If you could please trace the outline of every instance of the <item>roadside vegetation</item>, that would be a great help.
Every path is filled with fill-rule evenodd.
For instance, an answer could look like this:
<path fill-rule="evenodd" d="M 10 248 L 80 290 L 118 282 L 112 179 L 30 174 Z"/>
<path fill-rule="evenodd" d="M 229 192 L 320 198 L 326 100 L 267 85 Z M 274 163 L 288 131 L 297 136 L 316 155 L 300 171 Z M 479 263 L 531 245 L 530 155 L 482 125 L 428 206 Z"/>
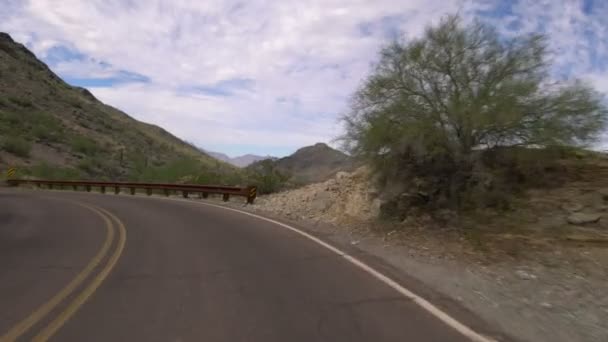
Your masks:
<path fill-rule="evenodd" d="M 4 136 L 2 143 L 2 149 L 17 156 L 22 157 L 29 157 L 31 149 L 31 145 L 30 142 L 22 138 L 15 136 Z"/>
<path fill-rule="evenodd" d="M 492 27 L 479 23 L 465 25 L 456 15 L 444 19 L 437 26 L 428 28 L 422 38 L 406 42 L 396 41 L 383 48 L 375 68 L 353 97 L 350 111 L 343 118 L 347 131 L 342 140 L 346 149 L 372 166 L 386 202 L 381 208 L 384 215 L 402 219 L 413 212 L 421 210 L 432 213 L 440 209 L 450 209 L 459 212 L 481 208 L 509 209 L 513 196 L 530 187 L 555 185 L 562 178 L 560 161 L 565 159 L 582 162 L 576 157 L 586 153 L 584 149 L 596 142 L 605 127 L 608 112 L 599 93 L 581 81 L 556 81 L 551 77 L 546 38 L 537 34 L 520 36 L 510 39 L 501 38 Z"/>

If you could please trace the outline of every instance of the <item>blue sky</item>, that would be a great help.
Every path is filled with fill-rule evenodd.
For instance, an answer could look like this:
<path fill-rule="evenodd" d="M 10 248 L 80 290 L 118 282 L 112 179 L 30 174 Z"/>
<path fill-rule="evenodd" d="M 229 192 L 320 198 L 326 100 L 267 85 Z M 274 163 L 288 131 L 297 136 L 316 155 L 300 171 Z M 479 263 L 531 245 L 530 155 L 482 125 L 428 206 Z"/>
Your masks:
<path fill-rule="evenodd" d="M 29 0 L 0 0 L 0 31 L 7 32 L 30 48 L 67 82 L 87 88 L 102 101 L 119 108 L 138 119 L 160 125 L 182 138 L 207 149 L 220 151 L 233 156 L 246 153 L 286 155 L 300 147 L 321 141 L 330 142 L 342 132 L 338 117 L 348 109 L 348 99 L 368 72 L 380 46 L 398 36 L 407 39 L 419 36 L 429 23 L 435 23 L 445 14 L 458 13 L 466 20 L 479 19 L 493 24 L 505 36 L 542 31 L 549 36 L 555 75 L 566 78 L 579 78 L 592 83 L 602 92 L 608 93 L 608 12 L 608 1 L 604 0 L 325 0 L 240 1 L 138 0 Z"/>

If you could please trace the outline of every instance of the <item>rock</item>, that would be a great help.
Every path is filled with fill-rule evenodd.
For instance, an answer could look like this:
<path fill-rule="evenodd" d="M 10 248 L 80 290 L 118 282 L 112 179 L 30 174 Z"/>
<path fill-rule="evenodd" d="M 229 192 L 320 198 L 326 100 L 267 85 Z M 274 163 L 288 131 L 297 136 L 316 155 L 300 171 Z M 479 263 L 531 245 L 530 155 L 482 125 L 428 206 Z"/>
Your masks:
<path fill-rule="evenodd" d="M 537 279 L 537 276 L 533 274 L 527 272 L 523 270 L 518 270 L 514 273 L 521 279 L 526 280 L 532 280 Z"/>
<path fill-rule="evenodd" d="M 378 217 L 380 214 L 380 209 L 383 203 L 383 201 L 377 198 L 373 200 L 370 207 L 370 216 L 374 217 Z"/>
<path fill-rule="evenodd" d="M 608 206 L 604 205 L 597 207 L 597 210 L 604 212 L 608 211 Z"/>
<path fill-rule="evenodd" d="M 336 173 L 335 178 L 336 182 L 341 182 L 349 178 L 350 174 L 346 172 L 342 171 Z"/>
<path fill-rule="evenodd" d="M 601 195 L 603 200 L 608 201 L 608 188 L 604 188 L 597 191 L 600 195 Z"/>
<path fill-rule="evenodd" d="M 369 187 L 367 191 L 367 194 L 369 198 L 375 198 L 379 196 L 380 195 L 380 191 L 374 187 Z"/>
<path fill-rule="evenodd" d="M 583 209 L 584 206 L 582 204 L 578 203 L 566 203 L 561 206 L 563 210 L 564 210 L 568 212 L 577 212 Z"/>
<path fill-rule="evenodd" d="M 310 208 L 314 211 L 323 211 L 327 209 L 331 204 L 332 200 L 330 193 L 326 192 L 318 192 L 320 193 L 316 193 L 313 199 L 310 204 Z"/>
<path fill-rule="evenodd" d="M 567 222 L 571 224 L 585 224 L 594 223 L 599 221 L 602 215 L 598 213 L 574 213 L 567 217 Z"/>
<path fill-rule="evenodd" d="M 541 305 L 541 307 L 549 309 L 553 307 L 553 305 L 547 302 L 543 302 L 539 304 Z"/>

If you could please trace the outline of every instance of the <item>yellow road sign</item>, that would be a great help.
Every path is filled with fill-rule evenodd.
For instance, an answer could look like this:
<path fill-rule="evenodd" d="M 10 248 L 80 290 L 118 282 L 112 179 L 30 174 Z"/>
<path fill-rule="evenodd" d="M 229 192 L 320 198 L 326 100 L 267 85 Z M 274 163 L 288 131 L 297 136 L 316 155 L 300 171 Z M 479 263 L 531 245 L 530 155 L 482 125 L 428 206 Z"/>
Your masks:
<path fill-rule="evenodd" d="M 15 174 L 16 173 L 16 169 L 14 168 L 9 168 L 7 172 L 7 177 L 13 177 Z"/>

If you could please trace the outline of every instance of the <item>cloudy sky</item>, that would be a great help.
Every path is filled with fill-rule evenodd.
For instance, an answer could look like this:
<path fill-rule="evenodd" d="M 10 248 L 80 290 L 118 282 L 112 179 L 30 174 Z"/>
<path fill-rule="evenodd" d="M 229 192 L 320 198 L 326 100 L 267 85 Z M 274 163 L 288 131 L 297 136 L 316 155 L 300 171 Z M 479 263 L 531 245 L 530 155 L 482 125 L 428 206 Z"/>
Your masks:
<path fill-rule="evenodd" d="M 156 0 L 0 0 L 0 29 L 31 49 L 68 83 L 86 87 L 101 100 L 123 110 L 138 119 L 160 125 L 180 137 L 208 149 L 224 152 L 232 156 L 247 153 L 282 155 L 289 154 L 299 147 L 321 141 L 330 142 L 341 130 L 337 117 L 347 110 L 348 99 L 376 58 L 379 47 L 396 37 L 409 38 L 419 36 L 427 24 L 436 22 L 447 13 L 459 13 L 467 20 L 477 18 L 492 23 L 505 35 L 545 31 L 550 37 L 555 74 L 586 79 L 608 95 L 608 0 L 280 0 L 276 1 Z"/>

